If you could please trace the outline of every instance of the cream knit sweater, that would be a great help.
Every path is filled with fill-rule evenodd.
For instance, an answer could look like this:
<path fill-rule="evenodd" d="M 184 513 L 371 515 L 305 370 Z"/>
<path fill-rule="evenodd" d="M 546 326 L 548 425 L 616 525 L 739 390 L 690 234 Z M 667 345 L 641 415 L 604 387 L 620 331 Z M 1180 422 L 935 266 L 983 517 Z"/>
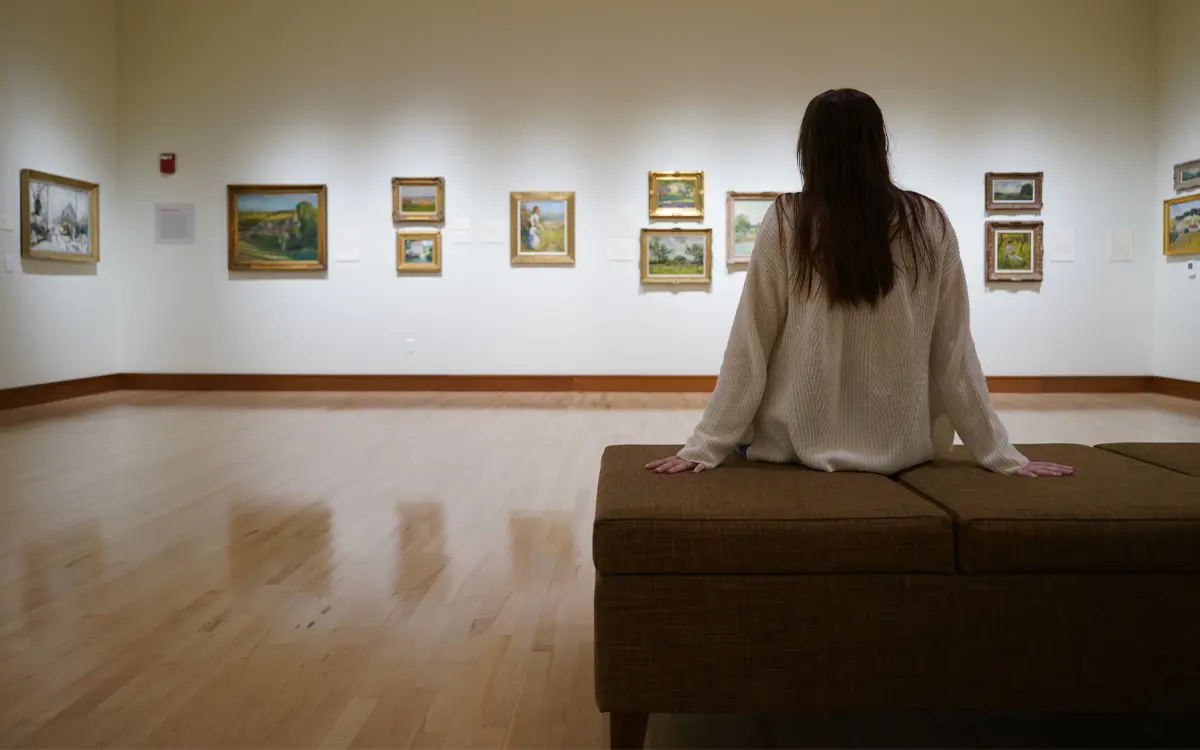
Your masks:
<path fill-rule="evenodd" d="M 875 307 L 830 307 L 817 281 L 811 298 L 796 289 L 791 274 L 793 262 L 774 206 L 766 213 L 759 231 L 715 391 L 697 429 L 678 456 L 713 468 L 740 445 L 748 445 L 748 459 L 775 462 L 797 462 L 814 469 L 894 473 L 928 460 L 951 447 L 955 430 L 979 464 L 993 471 L 1010 474 L 1029 463 L 1013 446 L 993 409 L 969 327 L 968 297 L 956 233 L 931 203 L 926 224 L 935 237 L 933 273 L 924 268 L 915 289 L 898 245 L 893 247 L 898 269 L 894 289 Z"/>

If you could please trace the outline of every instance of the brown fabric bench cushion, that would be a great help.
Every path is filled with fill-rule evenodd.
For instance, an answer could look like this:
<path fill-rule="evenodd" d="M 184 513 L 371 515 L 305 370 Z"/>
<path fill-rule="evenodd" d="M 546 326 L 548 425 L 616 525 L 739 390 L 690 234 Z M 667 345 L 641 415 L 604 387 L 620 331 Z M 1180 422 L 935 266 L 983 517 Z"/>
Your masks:
<path fill-rule="evenodd" d="M 1020 445 L 1026 456 L 1075 466 L 1075 477 L 1031 479 L 993 474 L 977 466 L 963 447 L 956 447 L 951 456 L 901 474 L 900 480 L 947 509 L 955 517 L 959 568 L 966 573 L 1005 572 L 1094 572 L 1200 571 L 1200 480 L 1098 449 L 1074 445 Z"/>
<path fill-rule="evenodd" d="M 593 543 L 594 558 L 598 574 L 742 574 L 954 572 L 953 529 L 946 513 L 886 477 L 868 474 L 815 472 L 797 466 L 751 463 L 735 456 L 717 470 L 666 477 L 644 469 L 646 462 L 676 453 L 680 446 L 609 446 L 603 456 L 598 488 Z"/>
<path fill-rule="evenodd" d="M 1097 447 L 1142 461 L 1200 478 L 1200 443 L 1117 443 L 1098 445 Z"/>

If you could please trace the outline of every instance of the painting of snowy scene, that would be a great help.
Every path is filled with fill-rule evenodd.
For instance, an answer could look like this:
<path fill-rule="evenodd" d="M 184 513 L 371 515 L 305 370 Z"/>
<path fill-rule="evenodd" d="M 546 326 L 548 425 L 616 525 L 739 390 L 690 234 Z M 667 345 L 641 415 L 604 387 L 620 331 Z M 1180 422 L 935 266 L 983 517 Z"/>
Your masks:
<path fill-rule="evenodd" d="M 30 170 L 22 170 L 22 251 L 27 257 L 81 262 L 95 262 L 99 260 L 98 214 L 99 210 L 99 187 L 95 184 Z"/>

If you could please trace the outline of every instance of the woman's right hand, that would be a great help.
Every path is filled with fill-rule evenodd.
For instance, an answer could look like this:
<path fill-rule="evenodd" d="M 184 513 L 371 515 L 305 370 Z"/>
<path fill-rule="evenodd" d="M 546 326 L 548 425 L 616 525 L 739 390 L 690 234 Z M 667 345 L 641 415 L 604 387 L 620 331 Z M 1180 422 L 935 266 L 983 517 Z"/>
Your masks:
<path fill-rule="evenodd" d="M 1040 477 L 1059 477 L 1070 476 L 1074 474 L 1073 467 L 1049 462 L 1035 461 L 1032 461 L 1023 468 L 1014 474 L 1018 476 L 1033 478 Z"/>

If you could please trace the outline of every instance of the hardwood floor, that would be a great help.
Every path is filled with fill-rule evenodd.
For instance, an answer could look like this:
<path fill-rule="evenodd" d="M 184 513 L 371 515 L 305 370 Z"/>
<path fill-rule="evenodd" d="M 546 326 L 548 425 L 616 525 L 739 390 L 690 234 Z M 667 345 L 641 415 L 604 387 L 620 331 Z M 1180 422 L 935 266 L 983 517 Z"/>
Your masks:
<path fill-rule="evenodd" d="M 600 452 L 607 443 L 680 443 L 690 431 L 706 398 L 696 394 L 261 394 L 118 393 L 0 414 L 0 745 L 8 747 L 374 747 L 606 747 L 607 728 L 593 701 L 590 525 Z M 993 717 L 654 717 L 649 726 L 648 747 L 1161 746 L 1196 739 L 1194 722 Z M 1200 404 L 1153 395 L 997 396 L 1016 441 L 1200 440 Z"/>

